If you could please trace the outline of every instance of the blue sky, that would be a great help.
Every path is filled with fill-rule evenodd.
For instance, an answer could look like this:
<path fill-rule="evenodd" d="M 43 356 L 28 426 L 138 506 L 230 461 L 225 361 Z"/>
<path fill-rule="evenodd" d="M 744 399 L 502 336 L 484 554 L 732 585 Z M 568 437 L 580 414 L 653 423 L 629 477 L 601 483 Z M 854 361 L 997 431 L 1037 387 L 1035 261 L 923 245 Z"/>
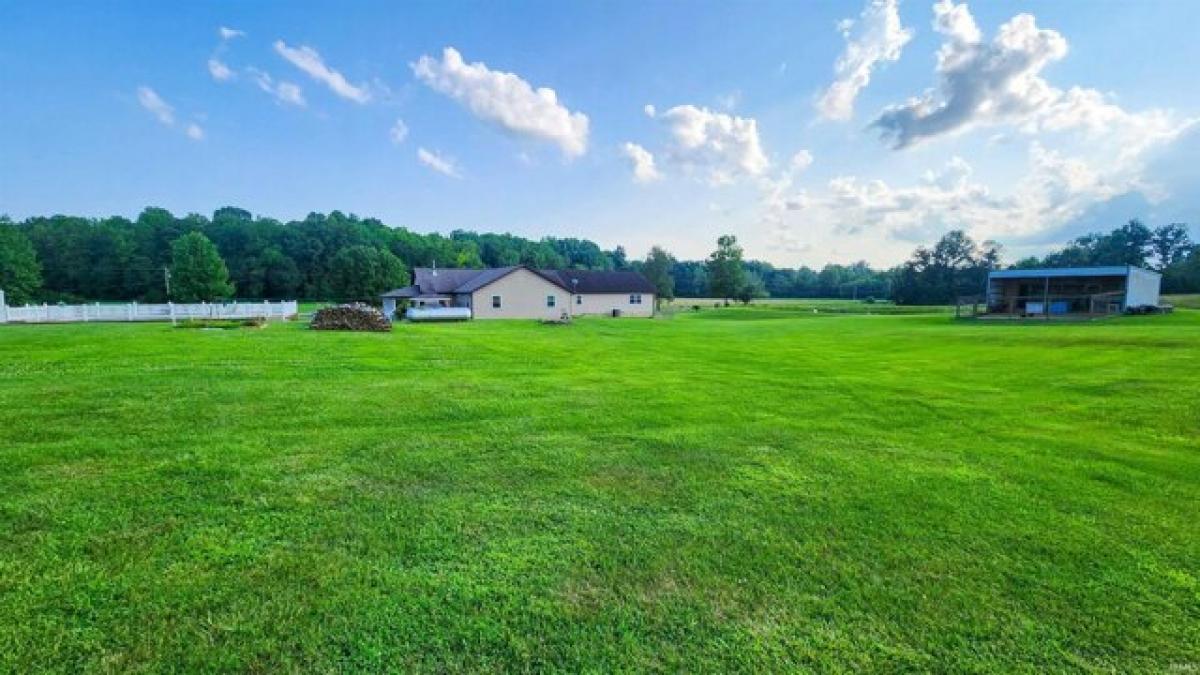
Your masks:
<path fill-rule="evenodd" d="M 1196 162 L 1200 95 L 1191 66 L 1199 60 L 1200 3 L 874 2 L 848 3 L 255 3 L 6 3 L 0 7 L 0 88 L 0 211 L 16 218 L 42 214 L 134 215 L 146 205 L 206 213 L 227 204 L 287 220 L 335 208 L 421 231 L 467 229 L 585 237 L 641 255 L 655 242 L 684 257 L 702 257 L 720 233 L 736 233 L 752 256 L 785 265 L 855 261 L 892 264 L 953 226 L 1005 243 L 1010 258 L 1042 250 L 1083 231 L 1110 228 L 1136 215 L 1150 222 L 1200 222 Z"/>

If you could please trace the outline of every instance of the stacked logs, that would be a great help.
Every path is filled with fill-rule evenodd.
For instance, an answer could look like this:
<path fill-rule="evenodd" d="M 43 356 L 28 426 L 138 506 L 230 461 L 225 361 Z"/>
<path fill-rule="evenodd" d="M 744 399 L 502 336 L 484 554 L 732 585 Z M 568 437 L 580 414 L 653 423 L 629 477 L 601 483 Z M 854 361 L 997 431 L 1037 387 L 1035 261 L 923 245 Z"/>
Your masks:
<path fill-rule="evenodd" d="M 324 307 L 315 313 L 309 327 L 316 330 L 382 331 L 390 331 L 392 327 L 391 323 L 379 309 L 363 303 L 354 303 Z"/>

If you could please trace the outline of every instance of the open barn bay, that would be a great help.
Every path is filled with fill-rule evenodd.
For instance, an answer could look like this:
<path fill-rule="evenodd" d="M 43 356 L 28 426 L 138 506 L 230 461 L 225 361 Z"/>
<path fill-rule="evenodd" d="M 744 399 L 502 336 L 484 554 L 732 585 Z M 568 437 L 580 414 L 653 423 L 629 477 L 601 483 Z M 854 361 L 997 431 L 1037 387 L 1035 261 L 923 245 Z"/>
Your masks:
<path fill-rule="evenodd" d="M 833 316 L 766 306 L 684 313 L 671 320 L 583 320 L 567 327 L 514 322 L 398 326 L 392 334 L 316 333 L 299 324 L 273 324 L 262 330 L 182 330 L 163 325 L 4 326 L 0 340 L 0 671 L 679 670 L 848 669 L 1195 671 L 1200 658 L 1200 312 L 1064 325 L 957 323 L 945 316 Z"/>

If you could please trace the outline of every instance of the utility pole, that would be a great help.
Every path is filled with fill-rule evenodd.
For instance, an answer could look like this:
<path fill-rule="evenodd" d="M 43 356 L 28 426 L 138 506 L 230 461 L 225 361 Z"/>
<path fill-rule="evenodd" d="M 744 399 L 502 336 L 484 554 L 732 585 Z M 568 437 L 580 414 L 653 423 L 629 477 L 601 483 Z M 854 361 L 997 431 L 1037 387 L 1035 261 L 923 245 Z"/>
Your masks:
<path fill-rule="evenodd" d="M 171 276 L 169 268 L 167 266 L 163 266 L 163 272 L 166 295 L 166 299 L 169 301 L 171 297 L 171 291 L 170 286 Z"/>

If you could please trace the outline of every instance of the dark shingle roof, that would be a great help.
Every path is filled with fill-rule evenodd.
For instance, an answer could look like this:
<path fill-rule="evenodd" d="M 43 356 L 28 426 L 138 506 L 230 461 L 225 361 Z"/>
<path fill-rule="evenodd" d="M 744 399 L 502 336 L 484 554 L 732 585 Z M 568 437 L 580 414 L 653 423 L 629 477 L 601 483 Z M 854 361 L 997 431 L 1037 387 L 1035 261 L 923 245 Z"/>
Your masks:
<path fill-rule="evenodd" d="M 385 293 L 383 297 L 413 297 L 417 295 L 463 293 L 470 293 L 486 286 L 518 269 L 530 269 L 524 266 L 510 266 L 501 268 L 479 269 L 438 269 L 418 267 L 414 269 L 414 285 Z M 656 293 L 654 285 L 639 273 L 630 270 L 605 271 L 568 269 L 564 270 L 529 270 L 569 292 L 586 293 Z"/>
<path fill-rule="evenodd" d="M 454 290 L 458 293 L 471 293 L 499 279 L 520 268 L 520 266 L 505 267 L 482 270 L 474 277 L 466 281 Z"/>
<path fill-rule="evenodd" d="M 424 293 L 448 294 L 453 292 L 459 287 L 475 277 L 490 270 L 476 269 L 461 269 L 457 268 L 441 269 L 419 267 L 414 269 L 413 283 Z"/>
<path fill-rule="evenodd" d="M 569 270 L 548 270 L 540 272 L 543 276 L 554 276 L 563 287 L 581 294 L 592 293 L 656 293 L 656 287 L 640 273 L 630 270 Z"/>
<path fill-rule="evenodd" d="M 420 289 L 415 285 L 396 289 L 383 293 L 381 297 L 388 298 L 409 298 L 418 296 L 420 293 Z"/>

